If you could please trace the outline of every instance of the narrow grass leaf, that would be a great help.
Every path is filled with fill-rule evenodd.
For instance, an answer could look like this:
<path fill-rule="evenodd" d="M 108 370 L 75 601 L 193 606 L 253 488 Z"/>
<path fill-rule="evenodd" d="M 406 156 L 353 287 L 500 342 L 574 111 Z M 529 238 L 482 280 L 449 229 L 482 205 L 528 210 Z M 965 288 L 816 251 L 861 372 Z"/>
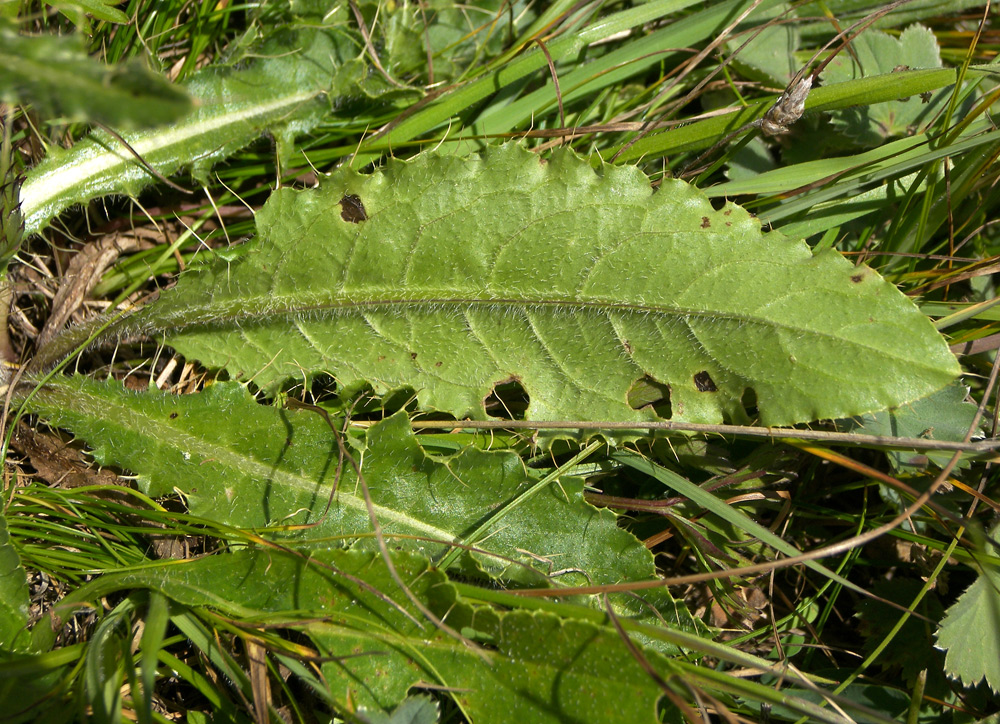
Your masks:
<path fill-rule="evenodd" d="M 956 71 L 952 69 L 926 69 L 859 79 L 813 89 L 806 103 L 806 112 L 826 111 L 896 101 L 900 98 L 950 87 L 956 82 Z M 716 116 L 663 132 L 650 134 L 640 139 L 616 156 L 617 163 L 633 162 L 639 159 L 649 159 L 687 150 L 697 150 L 710 147 L 720 138 L 763 116 L 774 104 L 776 97 L 752 103 L 745 108 L 728 115 Z M 988 65 L 974 67 L 969 71 L 987 73 L 992 71 Z"/>
<path fill-rule="evenodd" d="M 785 555 L 794 557 L 803 554 L 799 550 L 737 509 L 731 506 L 705 490 L 664 467 L 643 456 L 628 450 L 618 450 L 611 454 L 613 459 L 636 470 L 646 473 L 676 492 L 727 522 Z M 807 561 L 803 564 L 833 581 L 854 591 L 863 592 L 860 587 L 816 561 Z"/>
<path fill-rule="evenodd" d="M 115 6 L 121 4 L 121 0 L 57 0 L 44 3 L 57 9 L 68 17 L 77 25 L 88 30 L 90 17 L 108 22 L 122 24 L 129 22 L 129 17 Z"/>

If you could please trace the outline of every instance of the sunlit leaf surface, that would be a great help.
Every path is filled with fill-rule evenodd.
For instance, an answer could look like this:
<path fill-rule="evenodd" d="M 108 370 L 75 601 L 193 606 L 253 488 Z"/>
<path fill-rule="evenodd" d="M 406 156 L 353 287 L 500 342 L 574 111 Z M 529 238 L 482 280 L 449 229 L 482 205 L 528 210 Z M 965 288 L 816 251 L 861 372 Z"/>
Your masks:
<path fill-rule="evenodd" d="M 241 258 L 185 275 L 177 286 L 127 324 L 129 329 L 157 331 L 185 355 L 272 390 L 281 383 L 327 371 L 346 387 L 369 382 L 377 392 L 413 388 L 421 404 L 463 417 L 485 418 L 483 401 L 497 383 L 518 380 L 530 398 L 527 419 L 653 420 L 654 410 L 629 406 L 629 390 L 653 381 L 666 391 L 673 419 L 701 422 L 747 419 L 745 408 L 754 397 L 762 424 L 783 425 L 821 418 L 845 417 L 904 403 L 940 389 L 958 373 L 957 362 L 929 321 L 891 285 L 866 266 L 854 267 L 834 251 L 813 255 L 805 244 L 761 231 L 758 221 L 731 203 L 716 210 L 698 191 L 679 181 L 664 180 L 656 193 L 636 168 L 605 167 L 599 174 L 569 152 L 545 161 L 512 144 L 473 158 L 423 156 L 366 176 L 341 170 L 315 191 L 278 190 L 257 217 L 259 235 Z"/>

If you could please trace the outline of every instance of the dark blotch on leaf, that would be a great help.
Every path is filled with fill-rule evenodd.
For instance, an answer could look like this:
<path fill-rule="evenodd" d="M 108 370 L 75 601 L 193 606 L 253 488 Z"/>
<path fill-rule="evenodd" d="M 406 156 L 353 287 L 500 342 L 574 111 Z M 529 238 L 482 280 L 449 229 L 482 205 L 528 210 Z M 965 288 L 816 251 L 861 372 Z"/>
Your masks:
<path fill-rule="evenodd" d="M 418 355 L 416 352 L 411 352 L 410 355 L 411 360 L 416 360 Z"/>
<path fill-rule="evenodd" d="M 172 412 L 169 416 L 170 419 L 176 419 L 179 415 L 180 414 L 176 412 Z"/>
<path fill-rule="evenodd" d="M 859 283 L 863 280 L 864 276 L 861 272 L 854 274 L 850 277 L 851 281 L 855 283 Z"/>
<path fill-rule="evenodd" d="M 702 371 L 696 374 L 695 373 L 693 380 L 698 390 L 704 392 L 713 392 L 717 391 L 717 387 L 707 371 Z"/>
<path fill-rule="evenodd" d="M 368 220 L 367 213 L 361 200 L 357 195 L 349 194 L 345 194 L 339 201 L 342 210 L 341 215 L 342 219 L 350 223 L 359 223 Z"/>
<path fill-rule="evenodd" d="M 709 217 L 705 216 L 703 216 L 701 222 L 701 228 L 709 228 L 711 227 L 711 223 Z"/>

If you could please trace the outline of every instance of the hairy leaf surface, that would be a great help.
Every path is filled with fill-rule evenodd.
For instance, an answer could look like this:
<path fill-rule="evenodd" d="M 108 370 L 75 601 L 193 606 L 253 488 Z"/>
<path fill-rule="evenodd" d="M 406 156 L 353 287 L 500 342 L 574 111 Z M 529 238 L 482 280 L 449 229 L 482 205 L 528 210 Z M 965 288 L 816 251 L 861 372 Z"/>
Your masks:
<path fill-rule="evenodd" d="M 629 390 L 651 380 L 668 389 L 674 419 L 701 422 L 745 419 L 745 392 L 753 390 L 762 424 L 785 425 L 820 418 L 851 416 L 916 399 L 941 388 L 959 372 L 957 362 L 928 320 L 901 293 L 868 268 L 852 266 L 834 251 L 813 256 L 806 244 L 763 232 L 755 219 L 731 203 L 716 211 L 697 189 L 666 179 L 654 194 L 647 178 L 634 168 L 606 167 L 600 176 L 576 156 L 565 152 L 546 162 L 512 144 L 469 159 L 426 155 L 367 176 L 343 169 L 314 191 L 278 190 L 257 217 L 259 236 L 239 260 L 191 273 L 132 321 L 128 330 L 156 330 L 183 354 L 272 390 L 287 380 L 327 371 L 348 387 L 368 382 L 379 392 L 410 386 L 424 406 L 475 418 L 486 417 L 483 401 L 497 383 L 517 379 L 529 395 L 528 419 L 652 420 L 654 411 L 629 407 Z"/>
<path fill-rule="evenodd" d="M 136 472 L 141 490 L 154 498 L 179 492 L 191 513 L 238 527 L 297 526 L 277 537 L 298 543 L 334 540 L 339 544 L 373 548 L 372 526 L 352 463 L 341 459 L 337 441 L 325 419 L 314 411 L 281 409 L 257 404 L 241 384 L 217 383 L 199 394 L 179 396 L 155 392 L 136 394 L 116 382 L 95 382 L 81 376 L 56 381 L 38 394 L 32 405 L 48 419 L 88 441 L 98 462 Z M 485 572 L 512 582 L 571 585 L 653 579 L 655 573 L 652 555 L 634 536 L 618 527 L 614 513 L 583 501 L 581 480 L 565 476 L 524 501 L 518 499 L 539 480 L 513 452 L 487 452 L 469 447 L 450 457 L 431 457 L 421 447 L 404 414 L 398 414 L 368 429 L 363 439 L 352 439 L 346 449 L 361 466 L 381 528 L 393 547 L 411 549 L 440 560 L 452 541 L 467 542 L 483 551 L 474 561 Z M 688 628 L 696 627 L 681 606 L 662 614 Z M 469 534 L 486 526 L 482 534 L 471 540 Z"/>
<path fill-rule="evenodd" d="M 116 65 L 107 65 L 87 56 L 81 38 L 52 36 L 27 37 L 19 34 L 12 28 L 0 25 L 0 99 L 10 104 L 30 104 L 39 112 L 78 121 L 96 121 L 125 128 L 146 127 L 173 121 L 188 112 L 192 103 L 186 92 L 145 67 L 138 61 Z"/>

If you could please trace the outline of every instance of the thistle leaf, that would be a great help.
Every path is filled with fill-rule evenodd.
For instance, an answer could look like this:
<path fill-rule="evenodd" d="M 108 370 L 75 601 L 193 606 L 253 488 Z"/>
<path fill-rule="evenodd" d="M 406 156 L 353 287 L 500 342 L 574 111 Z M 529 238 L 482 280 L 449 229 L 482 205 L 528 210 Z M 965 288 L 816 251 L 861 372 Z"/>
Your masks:
<path fill-rule="evenodd" d="M 746 420 L 747 393 L 753 390 L 761 424 L 772 426 L 857 415 L 912 401 L 940 389 L 958 374 L 958 363 L 929 321 L 899 291 L 866 266 L 855 267 L 832 250 L 814 256 L 804 243 L 762 231 L 755 218 L 731 203 L 716 211 L 700 192 L 682 182 L 666 180 L 654 194 L 646 177 L 634 168 L 605 167 L 599 175 L 575 155 L 563 152 L 548 162 L 512 144 L 471 159 L 426 155 L 366 176 L 342 169 L 315 191 L 278 190 L 257 216 L 258 237 L 240 258 L 193 272 L 116 332 L 154 331 L 187 357 L 274 391 L 282 384 L 326 371 L 347 387 L 368 383 L 379 393 L 409 387 L 423 406 L 474 419 L 487 417 L 483 401 L 498 383 L 516 379 L 528 394 L 527 420 L 658 420 L 654 406 L 630 407 L 629 391 L 652 382 L 667 393 L 674 420 L 710 423 Z"/>
<path fill-rule="evenodd" d="M 90 443 L 96 461 L 135 472 L 140 490 L 153 497 L 180 494 L 192 514 L 244 529 L 291 525 L 290 530 L 271 534 L 297 546 L 339 540 L 359 548 L 375 548 L 371 523 L 356 471 L 348 460 L 341 461 L 336 437 L 323 417 L 313 411 L 280 409 L 258 404 L 241 384 L 216 382 L 200 394 L 179 396 L 153 391 L 137 395 L 116 382 L 96 382 L 80 375 L 54 380 L 34 396 L 31 408 Z M 514 452 L 488 452 L 469 447 L 445 458 L 426 454 L 402 412 L 371 427 L 346 449 L 359 463 L 382 530 L 396 548 L 416 551 L 439 562 L 454 541 L 474 545 L 479 552 L 460 560 L 467 574 L 492 576 L 511 583 L 577 585 L 655 578 L 652 554 L 635 537 L 618 526 L 615 514 L 584 502 L 582 480 L 566 476 L 527 498 L 524 494 L 539 481 Z M 698 626 L 680 606 L 663 614 L 692 629 Z"/>
<path fill-rule="evenodd" d="M 108 65 L 88 56 L 79 37 L 50 35 L 33 37 L 20 35 L 11 28 L 0 25 L 0 99 L 10 104 L 31 104 L 38 112 L 72 121 L 94 121 L 122 128 L 138 128 L 173 122 L 191 109 L 191 99 L 185 91 L 136 61 L 118 65 Z"/>

